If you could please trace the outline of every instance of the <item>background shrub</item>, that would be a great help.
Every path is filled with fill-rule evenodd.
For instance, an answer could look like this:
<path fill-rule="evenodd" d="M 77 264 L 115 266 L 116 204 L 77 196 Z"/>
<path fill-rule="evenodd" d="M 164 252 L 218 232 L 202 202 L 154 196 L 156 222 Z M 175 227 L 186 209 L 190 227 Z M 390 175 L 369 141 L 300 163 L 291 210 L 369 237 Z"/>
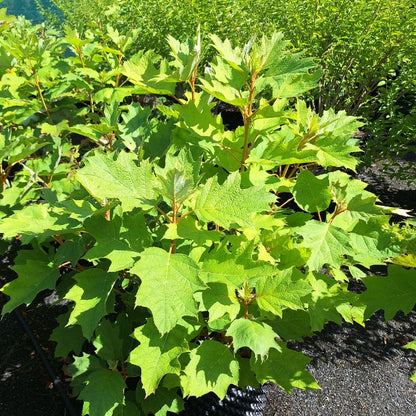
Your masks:
<path fill-rule="evenodd" d="M 291 41 L 295 49 L 306 50 L 309 56 L 314 56 L 324 72 L 318 87 L 310 93 L 308 100 L 320 115 L 327 108 L 346 109 L 348 114 L 362 117 L 366 124 L 365 153 L 361 160 L 368 165 L 377 158 L 390 158 L 398 155 L 402 156 L 416 149 L 414 134 L 416 119 L 414 84 L 416 79 L 415 53 L 416 31 L 416 12 L 413 1 L 409 0 L 306 0 L 271 1 L 171 0 L 161 3 L 156 0 L 52 0 L 53 5 L 62 11 L 64 17 L 63 22 L 77 28 L 80 33 L 93 28 L 101 28 L 109 23 L 123 34 L 135 29 L 139 32 L 132 53 L 140 49 L 152 49 L 166 57 L 169 52 L 165 39 L 167 34 L 173 34 L 181 41 L 193 36 L 199 24 L 203 35 L 214 33 L 238 43 L 246 42 L 255 34 L 269 34 L 275 30 L 282 30 Z M 208 48 L 206 59 L 210 59 L 213 51 Z"/>

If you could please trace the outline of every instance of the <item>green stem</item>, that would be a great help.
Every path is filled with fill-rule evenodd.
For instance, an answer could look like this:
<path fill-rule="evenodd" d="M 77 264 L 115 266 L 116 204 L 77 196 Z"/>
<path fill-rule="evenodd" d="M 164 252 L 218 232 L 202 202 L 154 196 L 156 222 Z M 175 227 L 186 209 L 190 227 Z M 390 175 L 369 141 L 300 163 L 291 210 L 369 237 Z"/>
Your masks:
<path fill-rule="evenodd" d="M 241 166 L 240 170 L 243 171 L 246 169 L 245 162 L 249 156 L 250 153 L 249 138 L 252 122 L 253 110 L 252 106 L 253 106 L 254 95 L 255 91 L 255 85 L 258 74 L 256 73 L 251 75 L 251 82 L 249 86 L 249 104 L 241 110 L 242 114 L 244 123 L 244 140 L 242 157 L 241 162 Z"/>
<path fill-rule="evenodd" d="M 76 47 L 76 50 L 81 63 L 82 67 L 85 68 L 85 65 L 81 49 L 79 48 L 81 47 Z M 88 93 L 90 104 L 91 112 L 94 113 L 94 107 L 93 96 L 91 91 L 88 91 Z M 92 82 L 87 74 L 85 77 L 86 82 L 89 84 Z"/>
<path fill-rule="evenodd" d="M 42 91 L 37 73 L 35 68 L 30 58 L 29 57 L 30 68 L 30 72 L 33 74 L 35 81 L 36 88 L 43 107 L 50 121 L 52 121 L 50 112 L 48 107 L 45 101 Z"/>
<path fill-rule="evenodd" d="M 44 99 L 44 97 L 42 91 L 40 87 L 40 83 L 37 75 L 35 73 L 35 81 L 37 90 L 42 103 L 43 107 L 44 108 L 48 118 L 49 118 L 50 121 L 52 121 L 50 112 L 48 107 Z"/>
<path fill-rule="evenodd" d="M 115 87 L 118 88 L 119 86 L 121 75 L 121 73 L 118 73 L 116 77 L 116 83 Z M 123 55 L 118 55 L 117 58 L 118 64 L 118 68 L 119 70 L 121 66 L 122 56 Z"/>

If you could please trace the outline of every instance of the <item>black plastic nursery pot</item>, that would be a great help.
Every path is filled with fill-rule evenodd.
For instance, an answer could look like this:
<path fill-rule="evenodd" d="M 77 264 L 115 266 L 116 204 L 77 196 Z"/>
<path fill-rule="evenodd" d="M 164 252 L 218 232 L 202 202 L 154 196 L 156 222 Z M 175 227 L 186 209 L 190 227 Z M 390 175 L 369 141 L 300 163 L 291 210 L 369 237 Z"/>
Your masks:
<path fill-rule="evenodd" d="M 185 402 L 185 410 L 180 413 L 180 416 L 262 416 L 267 402 L 266 393 L 266 389 L 262 386 L 256 389 L 249 386 L 244 389 L 231 385 L 228 389 L 227 393 L 223 400 L 220 400 L 214 393 L 210 393 L 198 398 L 192 397 Z"/>

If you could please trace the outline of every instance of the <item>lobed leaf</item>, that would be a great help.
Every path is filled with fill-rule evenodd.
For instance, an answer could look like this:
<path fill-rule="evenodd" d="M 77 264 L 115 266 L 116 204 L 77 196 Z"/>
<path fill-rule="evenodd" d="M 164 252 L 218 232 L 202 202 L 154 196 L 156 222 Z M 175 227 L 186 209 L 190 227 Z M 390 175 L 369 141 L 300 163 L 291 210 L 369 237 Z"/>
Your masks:
<path fill-rule="evenodd" d="M 46 204 L 40 205 L 31 205 L 24 207 L 9 217 L 3 218 L 0 224 L 0 231 L 5 239 L 9 239 L 21 234 L 21 241 L 26 244 L 35 238 L 43 238 L 54 235 L 67 233 L 73 230 L 79 230 L 81 227 L 81 223 L 74 219 L 69 214 L 64 213 L 60 210 L 55 210 Z"/>
<path fill-rule="evenodd" d="M 76 283 L 66 294 L 64 298 L 73 300 L 75 305 L 72 311 L 67 325 L 72 325 L 76 324 L 81 326 L 83 334 L 87 339 L 91 338 L 100 319 L 108 313 L 107 302 L 113 287 L 118 277 L 118 275 L 99 268 L 92 268 L 84 271 L 74 276 Z"/>
<path fill-rule="evenodd" d="M 3 315 L 12 311 L 20 305 L 31 303 L 38 293 L 46 289 L 54 289 L 57 281 L 60 275 L 59 270 L 53 263 L 48 255 L 40 250 L 23 250 L 19 252 L 14 265 L 10 268 L 18 274 L 18 278 L 4 285 L 0 290 L 5 294 L 10 296 L 10 300 L 5 304 L 2 310 Z"/>
<path fill-rule="evenodd" d="M 311 249 L 311 254 L 307 262 L 307 264 L 310 270 L 320 270 L 320 268 L 326 264 L 335 267 L 339 267 L 343 262 L 343 256 L 353 252 L 350 241 L 350 236 L 343 230 L 334 226 L 330 223 L 325 223 L 312 220 L 296 230 L 304 238 L 303 245 Z"/>
<path fill-rule="evenodd" d="M 134 154 L 125 152 L 121 152 L 116 161 L 110 154 L 97 153 L 86 159 L 85 166 L 77 172 L 76 176 L 78 180 L 90 194 L 102 202 L 109 198 L 116 198 L 120 200 L 125 211 L 131 211 L 136 207 L 140 207 L 144 209 L 149 209 L 153 207 L 152 200 L 154 196 L 153 187 L 154 178 L 150 163 L 145 161 L 139 166 L 136 163 Z"/>
<path fill-rule="evenodd" d="M 274 348 L 280 351 L 280 347 L 276 341 L 277 335 L 269 325 L 263 322 L 258 322 L 248 319 L 241 318 L 233 321 L 227 330 L 226 335 L 233 337 L 233 347 L 236 352 L 243 347 L 249 347 L 256 357 L 260 356 L 261 360 L 267 359 L 270 349 Z"/>
<path fill-rule="evenodd" d="M 130 271 L 140 277 L 141 283 L 139 290 L 136 296 L 136 305 L 147 307 L 151 310 L 155 324 L 161 334 L 165 334 L 174 328 L 183 316 L 196 316 L 197 310 L 195 301 L 193 297 L 194 292 L 204 288 L 204 284 L 198 279 L 198 273 L 199 269 L 195 262 L 189 257 L 184 254 L 173 254 L 156 247 L 151 247 L 141 253 L 141 258 L 132 268 Z"/>
<path fill-rule="evenodd" d="M 208 284 L 208 288 L 200 293 L 199 299 L 200 303 L 199 311 L 209 311 L 209 322 L 214 321 L 228 314 L 230 320 L 235 320 L 241 309 L 241 305 L 238 300 L 235 293 L 235 286 L 231 286 L 220 282 L 212 282 Z"/>
<path fill-rule="evenodd" d="M 180 379 L 184 396 L 194 396 L 199 397 L 210 392 L 214 392 L 221 400 L 225 397 L 230 384 L 237 385 L 239 376 L 239 365 L 228 347 L 216 341 L 208 340 L 203 342 L 196 348 L 191 351 L 189 355 L 189 362 L 184 369 Z"/>
<path fill-rule="evenodd" d="M 187 330 L 183 326 L 177 325 L 170 331 L 161 336 L 159 331 L 150 317 L 144 326 L 137 328 L 134 332 L 134 336 L 141 344 L 130 352 L 129 362 L 141 368 L 142 383 L 147 397 L 156 391 L 161 379 L 167 374 L 180 374 L 181 366 L 178 359 L 179 355 L 189 350 L 187 339 Z"/>
<path fill-rule="evenodd" d="M 167 416 L 172 412 L 176 414 L 184 410 L 184 401 L 178 394 L 177 389 L 171 388 L 167 388 L 162 386 L 157 389 L 155 393 L 145 398 L 143 390 L 138 387 L 136 391 L 136 398 L 145 414 L 151 414 L 155 416 Z"/>
<path fill-rule="evenodd" d="M 387 321 L 393 318 L 399 310 L 407 314 L 412 310 L 416 303 L 416 269 L 406 269 L 396 265 L 390 265 L 388 268 L 388 273 L 387 277 L 375 276 L 370 276 L 365 279 L 365 283 L 367 287 L 367 291 L 360 295 L 360 301 L 366 306 L 365 315 L 367 318 L 380 309 L 384 310 L 385 321 Z"/>
<path fill-rule="evenodd" d="M 88 381 L 83 388 L 78 397 L 83 400 L 88 404 L 89 410 L 89 416 L 112 416 L 114 411 L 117 406 L 124 403 L 124 391 L 126 385 L 122 376 L 119 372 L 110 370 L 103 368 L 88 373 Z"/>
<path fill-rule="evenodd" d="M 244 189 L 240 188 L 241 177 L 238 172 L 231 173 L 224 183 L 220 185 L 217 178 L 215 177 L 208 180 L 196 198 L 194 210 L 201 221 L 209 222 L 211 221 L 223 227 L 228 228 L 233 224 L 237 224 L 241 226 L 251 226 L 252 222 L 250 218 L 250 214 L 265 211 L 270 208 L 269 204 L 276 198 L 263 187 L 259 186 L 254 186 Z"/>
<path fill-rule="evenodd" d="M 305 366 L 309 363 L 310 359 L 302 354 L 298 352 L 288 349 L 283 343 L 279 343 L 281 350 L 273 349 L 269 351 L 268 359 L 264 361 L 256 360 L 253 355 L 250 362 L 252 369 L 255 373 L 258 380 L 261 384 L 271 381 L 279 385 L 286 392 L 291 393 L 293 388 L 308 389 L 319 389 L 319 386 L 311 374 L 305 370 Z"/>
<path fill-rule="evenodd" d="M 256 302 L 260 309 L 260 312 L 267 316 L 271 314 L 281 317 L 283 310 L 287 308 L 294 309 L 302 309 L 305 303 L 300 299 L 311 292 L 311 287 L 306 281 L 305 276 L 293 267 L 282 272 L 270 277 L 263 277 L 258 280 L 256 284 Z"/>

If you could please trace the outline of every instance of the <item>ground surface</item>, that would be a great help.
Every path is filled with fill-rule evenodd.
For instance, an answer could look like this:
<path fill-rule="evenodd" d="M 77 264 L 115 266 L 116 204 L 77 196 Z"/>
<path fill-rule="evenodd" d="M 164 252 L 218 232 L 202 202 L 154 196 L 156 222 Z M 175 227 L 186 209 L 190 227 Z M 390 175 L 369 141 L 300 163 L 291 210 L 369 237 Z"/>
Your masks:
<path fill-rule="evenodd" d="M 312 359 L 308 368 L 321 386 L 321 390 L 313 391 L 295 390 L 290 396 L 274 385 L 268 386 L 268 400 L 264 416 L 416 416 L 416 384 L 407 379 L 416 371 L 416 352 L 401 347 L 409 341 L 416 339 L 416 311 L 406 316 L 398 315 L 395 320 L 385 323 L 380 313 L 376 314 L 365 327 L 347 324 L 341 327 L 329 323 L 320 334 L 301 343 L 293 344 L 293 348 L 302 351 Z M 56 392 L 46 371 L 28 336 L 14 314 L 8 314 L 0 322 L 0 416 L 65 416 L 69 414 L 60 395 Z M 40 342 L 43 351 L 57 376 L 61 379 L 63 388 L 70 394 L 62 368 L 64 363 L 53 359 L 53 343 L 48 342 L 48 337 L 54 326 L 54 316 L 62 312 L 57 306 L 50 307 L 42 296 L 28 308 L 21 308 L 24 318 Z M 408 209 L 416 209 L 416 184 L 408 184 L 403 181 L 391 181 L 372 168 L 361 173 L 360 178 L 368 183 L 385 205 L 401 206 Z M 11 278 L 9 267 L 13 260 L 12 256 L 7 254 L 0 256 L 0 287 Z M 0 292 L 0 307 L 5 303 L 4 297 Z"/>

